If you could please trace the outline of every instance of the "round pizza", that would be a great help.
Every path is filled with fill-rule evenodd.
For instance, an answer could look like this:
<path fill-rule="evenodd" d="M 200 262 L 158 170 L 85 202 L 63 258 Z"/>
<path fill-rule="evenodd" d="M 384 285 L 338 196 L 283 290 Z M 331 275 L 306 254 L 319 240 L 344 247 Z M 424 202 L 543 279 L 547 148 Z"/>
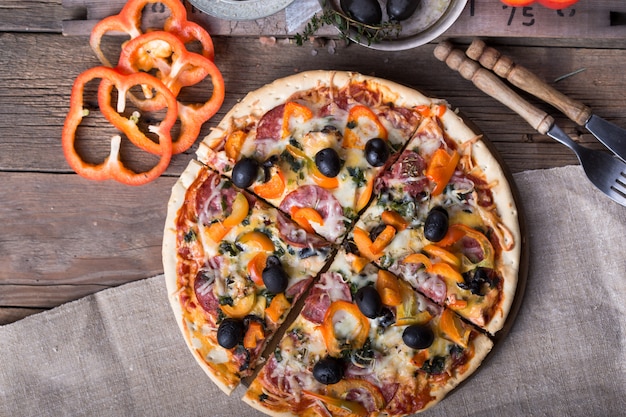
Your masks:
<path fill-rule="evenodd" d="M 442 100 L 429 98 L 413 89 L 382 79 L 349 72 L 311 71 L 280 79 L 251 93 L 234 106 L 202 142 L 197 153 L 172 190 L 164 232 L 163 259 L 169 299 L 187 345 L 206 374 L 228 395 L 243 381 L 248 388 L 242 401 L 271 416 L 405 416 L 429 409 L 481 365 L 508 319 L 518 288 L 522 243 L 517 209 L 509 181 L 484 141 Z"/>

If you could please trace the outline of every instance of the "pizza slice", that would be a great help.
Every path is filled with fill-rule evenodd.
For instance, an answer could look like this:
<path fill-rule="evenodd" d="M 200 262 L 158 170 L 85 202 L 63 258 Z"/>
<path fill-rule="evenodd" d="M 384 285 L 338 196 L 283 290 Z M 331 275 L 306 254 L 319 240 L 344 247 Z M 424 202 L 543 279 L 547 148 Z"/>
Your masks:
<path fill-rule="evenodd" d="M 308 230 L 314 231 L 334 243 L 340 242 L 355 217 L 370 201 L 375 178 L 394 158 L 415 131 L 422 118 L 420 110 L 431 105 L 430 100 L 415 91 L 388 81 L 346 72 L 312 71 L 281 79 L 248 95 L 229 112 L 223 120 L 202 143 L 198 151 L 199 160 L 231 177 L 235 184 L 252 192 L 283 211 Z"/>
<path fill-rule="evenodd" d="M 176 317 L 190 349 L 199 363 L 218 386 L 225 392 L 230 393 L 242 378 L 251 374 L 265 345 L 284 320 L 289 311 L 324 265 L 331 252 L 329 243 L 317 235 L 306 232 L 281 213 L 250 194 L 234 186 L 230 181 L 193 160 L 173 189 L 164 236 L 163 255 L 167 288 Z"/>
<path fill-rule="evenodd" d="M 433 303 L 392 274 L 365 262 L 361 257 L 341 250 L 307 296 L 304 309 L 288 329 L 272 355 L 251 384 L 242 400 L 269 415 L 315 416 L 374 415 L 404 416 L 427 409 L 442 399 L 446 394 L 474 371 L 492 348 L 492 341 L 482 333 L 463 321 L 450 310 Z"/>
<path fill-rule="evenodd" d="M 424 118 L 417 132 L 394 165 L 378 178 L 375 188 L 376 200 L 362 215 L 351 233 L 351 239 L 364 257 L 397 274 L 431 299 L 454 310 L 468 320 L 493 334 L 502 328 L 515 294 L 519 261 L 519 230 L 515 205 L 507 182 L 496 161 L 476 135 L 459 123 L 456 114 L 448 113 Z"/>

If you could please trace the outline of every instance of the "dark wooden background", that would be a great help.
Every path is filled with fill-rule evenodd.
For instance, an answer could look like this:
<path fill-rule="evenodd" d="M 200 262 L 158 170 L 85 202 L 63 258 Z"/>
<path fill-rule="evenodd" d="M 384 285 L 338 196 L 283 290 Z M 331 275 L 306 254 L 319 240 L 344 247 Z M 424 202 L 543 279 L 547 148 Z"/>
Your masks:
<path fill-rule="evenodd" d="M 0 18 L 0 216 L 0 325 L 104 289 L 162 273 L 161 254 L 162 230 L 171 187 L 194 154 L 195 148 L 174 158 L 165 175 L 147 186 L 131 187 L 112 182 L 91 182 L 78 177 L 68 166 L 62 154 L 60 138 L 73 80 L 80 72 L 98 64 L 85 35 L 68 36 L 62 34 L 64 21 L 79 21 L 87 18 L 83 7 L 63 7 L 61 0 L 3 0 Z M 273 43 L 261 42 L 260 36 L 279 34 L 270 32 L 241 36 L 215 35 L 216 63 L 223 73 L 227 91 L 225 103 L 216 117 L 204 125 L 201 137 L 208 133 L 226 111 L 248 92 L 276 79 L 300 71 L 315 69 L 353 70 L 382 77 L 414 87 L 429 95 L 446 99 L 480 128 L 497 149 L 511 172 L 576 164 L 576 157 L 566 148 L 535 132 L 520 118 L 481 92 L 433 57 L 434 43 L 401 52 L 382 52 L 332 39 L 299 47 L 280 37 Z M 500 23 L 501 31 L 482 38 L 566 93 L 592 107 L 598 115 L 626 128 L 626 38 L 617 36 L 604 38 L 583 33 L 583 29 L 566 37 L 549 37 L 536 28 L 533 36 L 506 35 L 507 26 Z M 590 135 L 543 104 L 531 101 L 555 115 L 560 125 L 576 139 L 592 147 L 599 147 Z M 453 26 L 451 39 L 464 48 L 471 39 L 462 31 L 455 33 Z M 606 12 L 616 5 L 626 14 L 626 2 L 600 1 Z M 108 39 L 104 47 L 112 53 L 116 47 L 115 39 Z M 555 84 L 554 79 L 579 70 L 584 70 Z"/>

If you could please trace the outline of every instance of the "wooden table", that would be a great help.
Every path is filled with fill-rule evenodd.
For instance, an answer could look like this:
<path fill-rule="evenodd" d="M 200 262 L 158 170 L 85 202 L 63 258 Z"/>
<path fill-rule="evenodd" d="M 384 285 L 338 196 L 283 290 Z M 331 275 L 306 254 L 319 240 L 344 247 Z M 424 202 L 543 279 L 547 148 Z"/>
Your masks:
<path fill-rule="evenodd" d="M 82 32 L 68 22 L 85 19 L 84 7 L 63 7 L 61 0 L 4 0 L 0 20 L 0 268 L 0 325 L 101 290 L 162 273 L 161 254 L 162 231 L 171 187 L 193 156 L 196 148 L 174 157 L 165 175 L 147 186 L 131 187 L 112 182 L 91 182 L 76 175 L 68 166 L 61 151 L 60 138 L 73 81 L 80 72 L 99 64 Z M 533 131 L 522 119 L 491 99 L 433 57 L 434 43 L 402 52 L 381 52 L 331 39 L 333 47 L 308 44 L 300 47 L 286 40 L 291 35 L 275 24 L 280 16 L 248 23 L 222 22 L 212 18 L 205 21 L 214 35 L 216 62 L 224 75 L 227 93 L 220 114 L 205 124 L 200 136 L 206 135 L 227 110 L 248 92 L 276 79 L 302 70 L 321 69 L 353 70 L 386 78 L 412 86 L 429 95 L 445 98 L 474 122 L 495 145 L 511 172 L 576 164 L 577 160 L 566 148 Z M 485 10 L 488 2 L 491 12 L 465 17 L 446 34 L 463 47 L 477 34 L 551 83 L 560 76 L 585 69 L 555 84 L 561 91 L 589 105 L 600 115 L 626 128 L 626 38 L 623 27 L 599 29 L 611 9 L 626 14 L 626 5 L 621 0 L 603 1 L 582 0 L 576 12 L 585 14 L 586 26 L 556 33 L 550 23 L 542 23 L 544 30 L 523 25 L 546 14 L 537 6 L 518 10 L 516 15 L 495 0 L 476 0 L 469 3 L 467 13 Z M 540 102 L 532 101 L 552 113 L 569 134 L 591 147 L 599 146 L 590 135 Z M 489 26 L 495 16 L 504 20 L 499 30 Z M 260 36 L 279 36 L 275 44 L 260 41 Z M 594 3 L 602 13 L 582 3 Z M 201 21 L 207 17 L 193 13 Z M 113 41 L 105 46 L 113 49 Z"/>

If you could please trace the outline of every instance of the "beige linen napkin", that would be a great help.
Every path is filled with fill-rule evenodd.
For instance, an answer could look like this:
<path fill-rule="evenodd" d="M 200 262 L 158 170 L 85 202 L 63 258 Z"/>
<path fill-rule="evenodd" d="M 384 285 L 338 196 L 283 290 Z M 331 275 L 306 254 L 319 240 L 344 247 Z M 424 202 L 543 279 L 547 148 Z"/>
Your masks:
<path fill-rule="evenodd" d="M 514 176 L 524 204 L 531 257 L 525 296 L 513 328 L 475 375 L 424 416 L 626 416 L 626 208 L 617 205 L 591 187 L 578 166 L 520 173 Z M 260 414 L 240 402 L 241 388 L 229 398 L 214 387 L 195 362 L 184 343 L 167 302 L 163 278 L 159 276 L 102 292 L 0 328 L 0 416 L 255 416 Z"/>

